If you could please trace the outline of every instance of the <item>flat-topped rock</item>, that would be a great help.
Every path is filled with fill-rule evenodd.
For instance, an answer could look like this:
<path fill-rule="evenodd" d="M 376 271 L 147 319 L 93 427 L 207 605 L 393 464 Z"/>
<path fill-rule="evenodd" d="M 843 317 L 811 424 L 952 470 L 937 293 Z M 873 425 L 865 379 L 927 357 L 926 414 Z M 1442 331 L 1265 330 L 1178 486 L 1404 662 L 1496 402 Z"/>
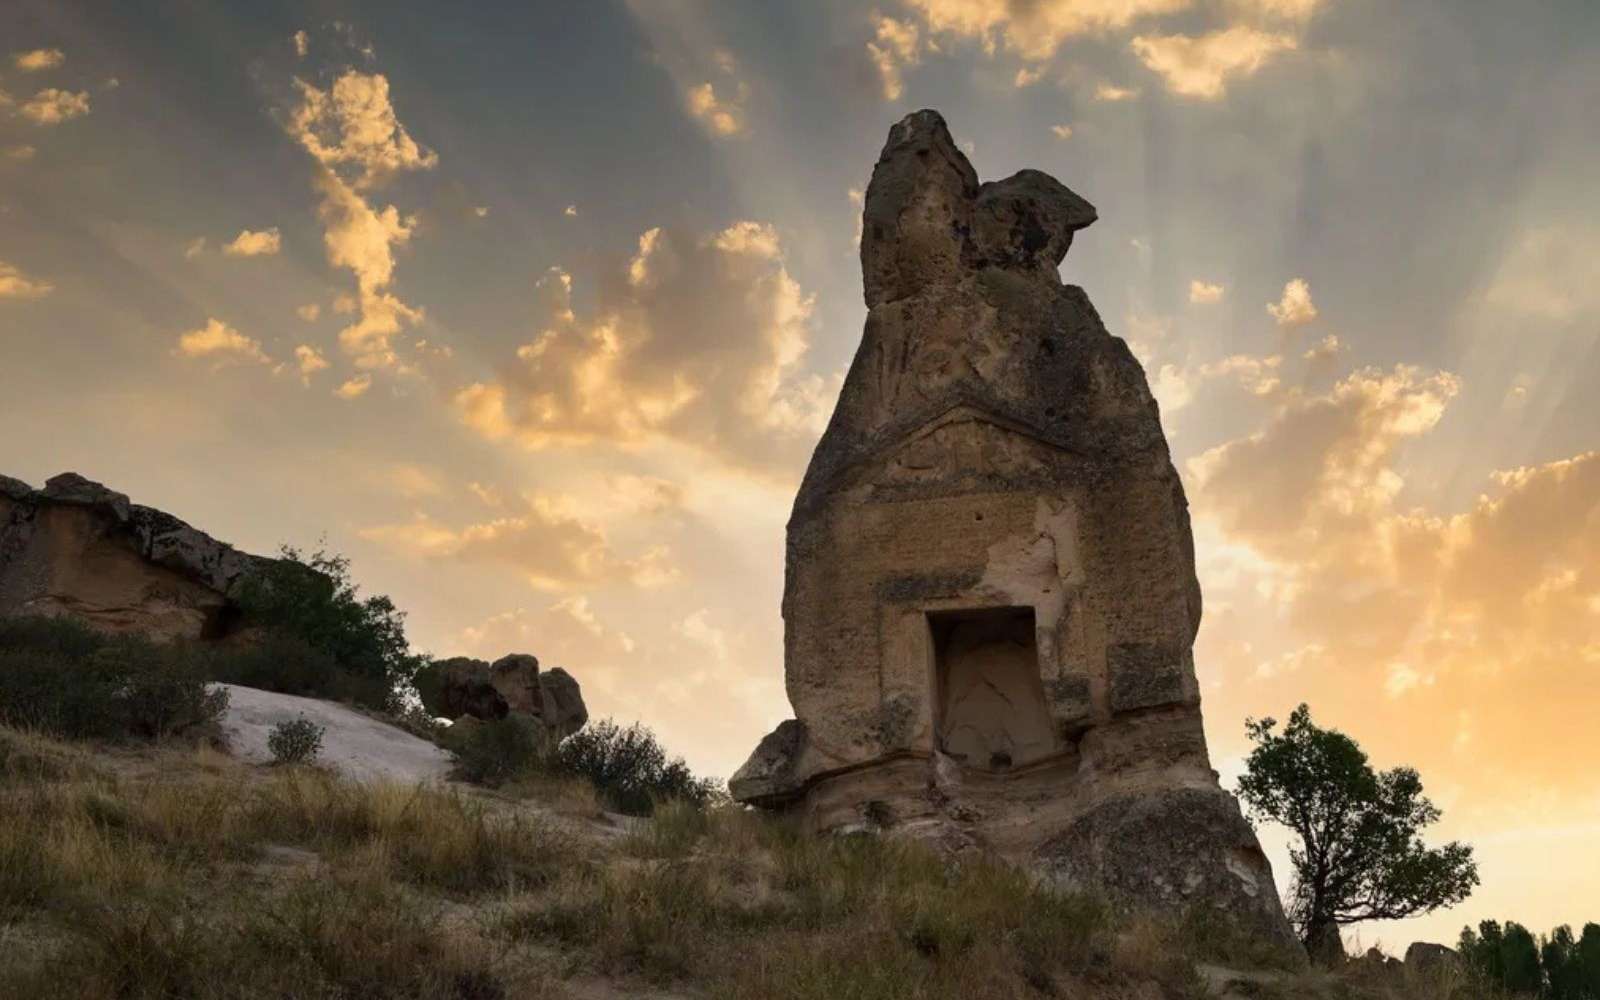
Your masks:
<path fill-rule="evenodd" d="M 127 496 L 73 472 L 53 477 L 37 491 L 15 478 L 0 477 L 0 616 L 31 614 L 70 616 L 107 631 L 141 633 L 160 640 L 222 638 L 239 624 L 234 601 L 242 581 L 269 560 L 239 551 L 166 512 L 132 503 Z"/>

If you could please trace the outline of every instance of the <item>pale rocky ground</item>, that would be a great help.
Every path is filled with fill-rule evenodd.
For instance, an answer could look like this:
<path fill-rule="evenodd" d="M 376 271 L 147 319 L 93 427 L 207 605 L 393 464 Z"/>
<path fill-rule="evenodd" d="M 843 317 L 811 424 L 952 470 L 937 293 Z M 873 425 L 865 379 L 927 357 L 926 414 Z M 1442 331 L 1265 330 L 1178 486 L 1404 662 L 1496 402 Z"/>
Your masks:
<path fill-rule="evenodd" d="M 451 766 L 450 754 L 434 744 L 341 704 L 227 684 L 215 685 L 229 693 L 229 704 L 219 723 L 231 753 L 241 761 L 265 765 L 273 760 L 267 740 L 273 727 L 302 717 L 325 730 L 318 760 L 321 765 L 351 779 L 361 781 L 435 782 L 447 780 Z"/>

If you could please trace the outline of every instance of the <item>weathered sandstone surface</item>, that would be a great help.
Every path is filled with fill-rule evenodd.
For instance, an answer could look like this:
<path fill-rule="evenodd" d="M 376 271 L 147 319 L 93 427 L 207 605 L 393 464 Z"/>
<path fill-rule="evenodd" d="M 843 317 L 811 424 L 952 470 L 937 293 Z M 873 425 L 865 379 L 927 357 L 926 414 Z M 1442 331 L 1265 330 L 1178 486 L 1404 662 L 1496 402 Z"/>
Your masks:
<path fill-rule="evenodd" d="M 492 663 L 467 657 L 458 657 L 432 662 L 416 680 L 425 707 L 434 715 L 455 720 L 465 717 L 492 721 L 515 713 L 533 718 L 542 724 L 546 732 L 558 740 L 577 731 L 587 722 L 588 714 L 577 681 L 560 667 L 541 671 L 538 659 L 530 654 L 510 654 Z"/>
<path fill-rule="evenodd" d="M 0 475 L 0 616 L 30 614 L 71 616 L 106 631 L 142 633 L 160 640 L 223 638 L 239 626 L 235 589 L 265 559 L 236 550 L 165 512 L 131 503 L 127 496 L 73 473 L 63 473 L 36 490 L 18 480 Z"/>
<path fill-rule="evenodd" d="M 800 811 L 819 830 L 878 829 L 1011 857 L 1064 887 L 1093 890 L 1128 904 L 1219 912 L 1292 949 L 1294 943 L 1257 838 L 1209 764 L 1191 650 L 1202 612 L 1187 505 L 1143 371 L 1125 343 L 1107 332 L 1082 288 L 1061 284 L 1057 269 L 1076 232 L 1097 219 L 1094 207 L 1049 176 L 1032 170 L 982 185 L 938 114 L 923 110 L 894 125 L 866 193 L 861 255 L 869 318 L 833 417 L 806 471 L 789 524 L 784 602 L 786 686 L 796 717 L 766 737 L 729 786 L 739 801 Z"/>

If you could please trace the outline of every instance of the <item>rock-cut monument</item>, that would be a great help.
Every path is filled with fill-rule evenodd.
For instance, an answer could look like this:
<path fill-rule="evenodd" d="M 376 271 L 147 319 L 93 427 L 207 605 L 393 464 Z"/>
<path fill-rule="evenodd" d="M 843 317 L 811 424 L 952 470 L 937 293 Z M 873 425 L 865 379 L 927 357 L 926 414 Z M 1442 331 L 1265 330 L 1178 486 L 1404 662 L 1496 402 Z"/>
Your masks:
<path fill-rule="evenodd" d="M 786 688 L 796 716 L 766 737 L 729 784 L 735 799 L 800 812 L 817 831 L 880 830 L 1012 858 L 1062 887 L 1089 890 L 1130 905 L 1220 911 L 1255 931 L 1293 946 L 1269 865 L 1233 797 L 1221 788 L 1207 757 L 1192 650 L 1202 610 L 1187 505 L 1143 371 L 1124 341 L 1109 334 L 1082 289 L 1061 283 L 1057 269 L 1078 231 L 1096 221 L 1096 208 L 1054 179 L 1034 169 L 982 185 L 937 112 L 920 110 L 893 126 L 865 196 L 861 254 L 868 319 L 836 409 L 806 472 L 789 520 L 784 600 Z"/>

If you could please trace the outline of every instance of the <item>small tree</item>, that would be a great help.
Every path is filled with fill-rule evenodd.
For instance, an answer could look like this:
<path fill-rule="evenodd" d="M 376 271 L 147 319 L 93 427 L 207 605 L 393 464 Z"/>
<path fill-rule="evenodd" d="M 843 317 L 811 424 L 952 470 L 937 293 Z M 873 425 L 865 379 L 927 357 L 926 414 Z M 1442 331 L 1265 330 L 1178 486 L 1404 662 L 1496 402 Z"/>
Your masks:
<path fill-rule="evenodd" d="M 1576 947 L 1576 963 L 1580 970 L 1579 979 L 1588 996 L 1600 999 L 1600 925 L 1592 922 L 1585 925 Z"/>
<path fill-rule="evenodd" d="M 349 559 L 320 550 L 305 555 L 292 546 L 283 546 L 280 557 L 244 581 L 239 598 L 248 622 L 304 645 L 303 655 L 289 658 L 301 664 L 290 683 L 297 693 L 326 693 L 349 696 L 378 708 L 395 708 L 425 658 L 412 654 L 404 632 L 404 615 L 386 595 L 361 597 L 350 575 Z M 286 660 L 275 653 L 270 659 Z"/>
<path fill-rule="evenodd" d="M 295 719 L 278 723 L 268 733 L 268 747 L 274 758 L 275 763 L 289 765 L 312 763 L 317 759 L 321 751 L 326 730 L 302 716 Z"/>
<path fill-rule="evenodd" d="M 1378 774 L 1354 740 L 1335 730 L 1318 728 L 1312 721 L 1307 705 L 1297 707 L 1281 734 L 1274 719 L 1248 720 L 1246 729 L 1255 745 L 1238 789 L 1253 818 L 1288 825 L 1300 842 L 1290 850 L 1294 871 L 1289 908 L 1308 950 L 1319 957 L 1339 952 L 1338 927 L 1372 919 L 1400 919 L 1460 902 L 1479 881 L 1470 846 L 1454 842 L 1433 850 L 1423 845 L 1418 832 L 1438 819 L 1441 812 L 1423 795 L 1419 774 L 1404 766 Z"/>
<path fill-rule="evenodd" d="M 1539 949 L 1540 963 L 1543 969 L 1549 996 L 1555 1000 L 1586 1000 L 1576 940 L 1570 926 L 1562 925 L 1553 929 L 1548 937 L 1543 940 Z"/>

